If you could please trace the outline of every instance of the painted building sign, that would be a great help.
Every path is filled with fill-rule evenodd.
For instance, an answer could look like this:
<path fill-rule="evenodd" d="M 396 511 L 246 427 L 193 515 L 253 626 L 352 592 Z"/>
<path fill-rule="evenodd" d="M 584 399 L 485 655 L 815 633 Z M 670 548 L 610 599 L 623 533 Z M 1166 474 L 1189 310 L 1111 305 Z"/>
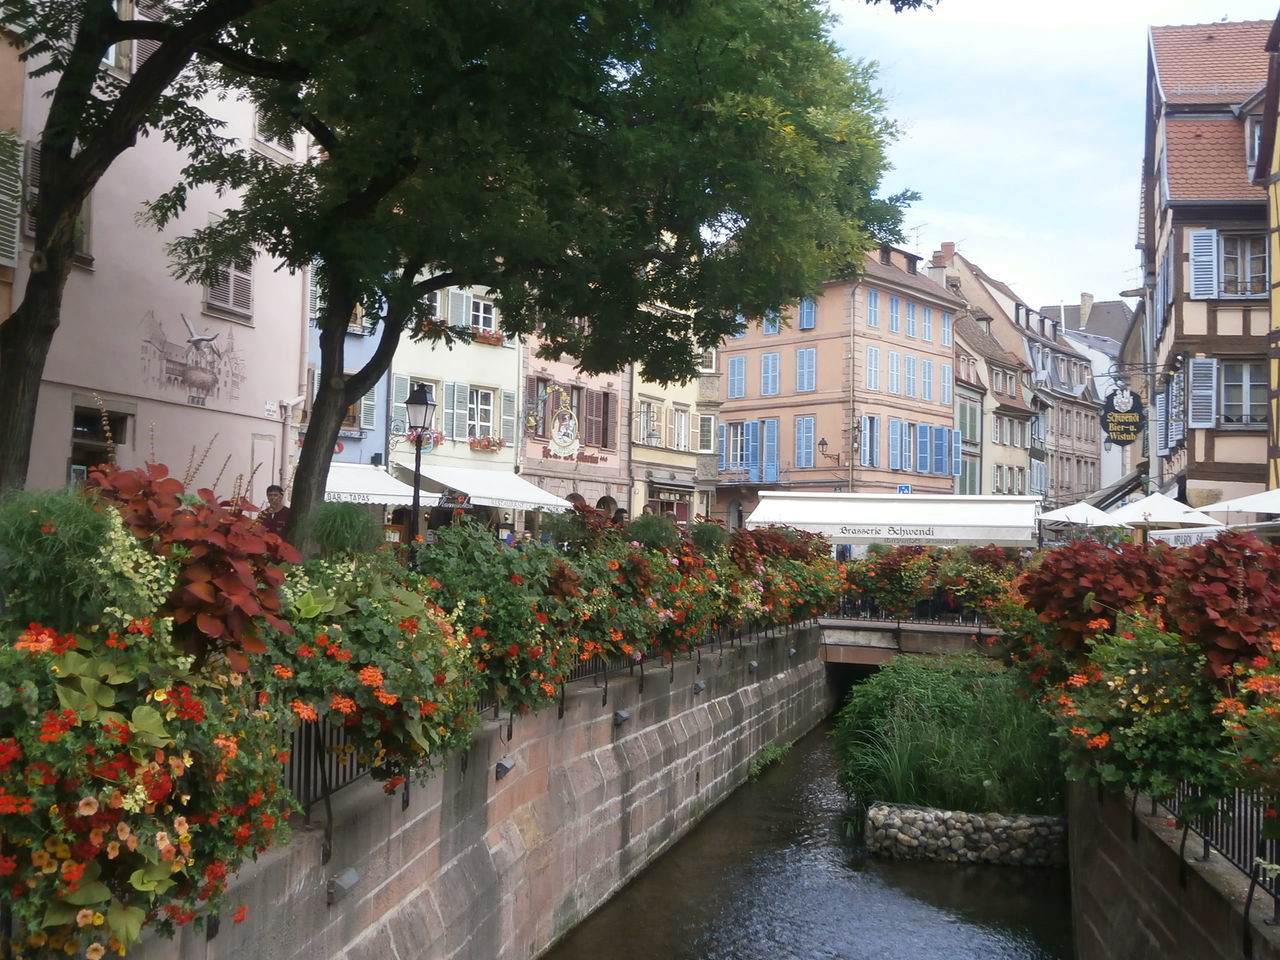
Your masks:
<path fill-rule="evenodd" d="M 1137 440 L 1145 425 L 1145 415 L 1139 398 L 1130 389 L 1119 389 L 1111 392 L 1105 399 L 1101 415 L 1102 428 L 1108 442 L 1121 446 L 1131 444 Z"/>

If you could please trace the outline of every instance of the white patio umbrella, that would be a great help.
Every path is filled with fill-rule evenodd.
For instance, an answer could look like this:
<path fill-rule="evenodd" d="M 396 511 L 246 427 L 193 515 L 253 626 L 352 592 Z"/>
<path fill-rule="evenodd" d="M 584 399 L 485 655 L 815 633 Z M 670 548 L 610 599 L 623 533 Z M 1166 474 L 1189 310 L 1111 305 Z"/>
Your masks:
<path fill-rule="evenodd" d="M 1165 529 L 1185 527 L 1223 526 L 1220 522 L 1171 498 L 1159 493 L 1154 493 L 1149 496 L 1120 508 L 1111 514 L 1112 518 L 1123 522 L 1132 527 L 1144 529 Z"/>
<path fill-rule="evenodd" d="M 1280 514 L 1280 488 L 1227 500 L 1199 508 L 1201 512 L 1244 512 L 1274 514 Z"/>
<path fill-rule="evenodd" d="M 1038 519 L 1043 522 L 1047 522 L 1092 527 L 1128 527 L 1126 523 L 1086 502 L 1081 502 L 1040 514 Z"/>

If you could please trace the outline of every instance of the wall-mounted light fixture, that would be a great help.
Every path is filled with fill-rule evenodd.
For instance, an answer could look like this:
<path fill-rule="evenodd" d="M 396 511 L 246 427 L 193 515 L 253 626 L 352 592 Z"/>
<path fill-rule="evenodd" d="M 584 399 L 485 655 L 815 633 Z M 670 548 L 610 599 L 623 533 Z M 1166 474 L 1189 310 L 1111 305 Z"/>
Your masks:
<path fill-rule="evenodd" d="M 706 688 L 705 682 L 699 680 L 694 682 L 692 689 L 694 694 L 702 693 Z"/>
<path fill-rule="evenodd" d="M 495 779 L 500 780 L 504 778 L 516 765 L 515 759 L 508 755 L 503 757 L 497 761 L 495 769 Z"/>
<path fill-rule="evenodd" d="M 758 661 L 753 660 L 748 662 L 747 667 L 749 672 L 753 673 L 757 671 L 759 667 Z"/>
<path fill-rule="evenodd" d="M 792 647 L 788 649 L 788 656 L 791 657 L 795 656 L 797 652 L 796 648 Z"/>
<path fill-rule="evenodd" d="M 626 723 L 630 718 L 630 714 L 626 711 L 619 710 L 614 712 L 613 720 L 613 724 L 616 728 Z"/>
<path fill-rule="evenodd" d="M 332 905 L 344 899 L 350 891 L 360 879 L 360 874 L 354 869 L 349 867 L 341 873 L 333 876 L 329 880 L 327 886 L 327 904 Z"/>
<path fill-rule="evenodd" d="M 824 457 L 834 462 L 836 466 L 840 466 L 840 457 L 839 453 L 833 454 L 828 453 L 829 443 L 823 436 L 818 443 L 818 451 Z"/>

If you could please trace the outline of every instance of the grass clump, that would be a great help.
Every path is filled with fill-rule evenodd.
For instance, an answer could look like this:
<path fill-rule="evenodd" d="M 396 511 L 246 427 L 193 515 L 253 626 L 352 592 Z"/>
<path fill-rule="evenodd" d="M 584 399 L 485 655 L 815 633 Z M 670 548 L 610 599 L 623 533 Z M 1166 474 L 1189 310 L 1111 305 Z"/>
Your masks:
<path fill-rule="evenodd" d="M 1018 692 L 1014 677 L 978 653 L 941 657 L 901 656 L 851 691 L 834 728 L 842 784 L 862 807 L 876 801 L 980 812 L 1059 814 L 1063 808 L 1062 776 L 1050 717 Z"/>
<path fill-rule="evenodd" d="M 383 542 L 384 536 L 382 525 L 365 507 L 354 503 L 338 502 L 326 502 L 315 505 L 307 520 L 307 534 L 322 556 L 330 557 L 334 556 L 372 552 Z"/>
<path fill-rule="evenodd" d="M 770 742 L 761 751 L 752 762 L 748 771 L 748 780 L 755 781 L 769 767 L 780 762 L 789 752 L 793 744 L 789 742 L 782 744 L 775 742 Z"/>

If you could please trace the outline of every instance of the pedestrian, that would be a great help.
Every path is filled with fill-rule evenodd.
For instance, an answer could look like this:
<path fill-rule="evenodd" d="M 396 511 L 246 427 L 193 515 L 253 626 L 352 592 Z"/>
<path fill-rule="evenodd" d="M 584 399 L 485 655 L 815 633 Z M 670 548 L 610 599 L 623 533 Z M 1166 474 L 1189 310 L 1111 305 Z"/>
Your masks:
<path fill-rule="evenodd" d="M 258 519 L 266 531 L 284 537 L 290 515 L 290 508 L 284 504 L 284 491 L 280 485 L 272 484 L 267 487 L 266 493 L 268 506 L 259 512 Z"/>
<path fill-rule="evenodd" d="M 628 521 L 628 511 L 623 508 L 617 508 L 612 517 L 612 523 L 616 525 L 625 525 Z"/>

